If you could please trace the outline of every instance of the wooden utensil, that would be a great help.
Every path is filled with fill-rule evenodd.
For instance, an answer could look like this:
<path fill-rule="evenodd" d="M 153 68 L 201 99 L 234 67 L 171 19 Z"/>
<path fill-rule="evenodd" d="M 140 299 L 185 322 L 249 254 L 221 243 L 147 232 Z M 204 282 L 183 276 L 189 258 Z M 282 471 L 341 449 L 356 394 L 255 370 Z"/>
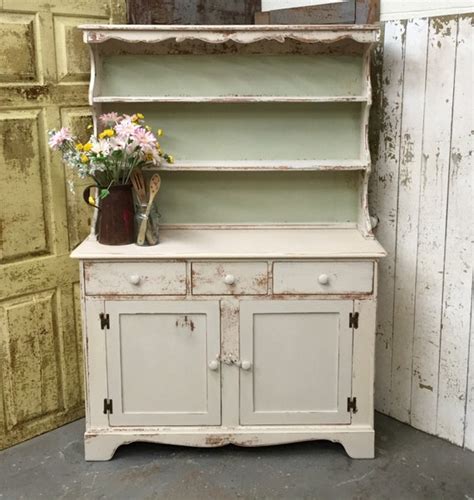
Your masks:
<path fill-rule="evenodd" d="M 145 205 L 147 197 L 146 194 L 145 180 L 143 174 L 141 170 L 135 170 L 132 172 L 131 181 L 134 189 L 139 203 L 141 205 Z M 152 230 L 149 224 L 147 222 L 146 229 L 146 238 L 147 242 L 151 245 L 155 245 L 157 243 L 157 239 Z"/>
<path fill-rule="evenodd" d="M 137 244 L 143 245 L 145 238 L 148 218 L 152 207 L 153 202 L 160 188 L 161 183 L 161 179 L 158 174 L 154 174 L 150 179 L 149 190 L 149 199 L 144 218 L 140 226 L 138 235 L 137 240 Z"/>
<path fill-rule="evenodd" d="M 131 181 L 140 204 L 146 204 L 146 193 L 145 182 L 143 174 L 141 170 L 134 170 L 131 177 Z"/>

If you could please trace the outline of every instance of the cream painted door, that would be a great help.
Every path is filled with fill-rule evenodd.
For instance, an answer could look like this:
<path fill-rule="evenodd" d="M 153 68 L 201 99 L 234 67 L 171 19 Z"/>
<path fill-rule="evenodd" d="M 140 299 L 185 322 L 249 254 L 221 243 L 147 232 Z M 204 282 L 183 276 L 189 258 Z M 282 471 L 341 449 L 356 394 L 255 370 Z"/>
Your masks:
<path fill-rule="evenodd" d="M 220 364 L 217 360 L 220 355 L 220 315 L 218 301 L 105 301 L 105 309 L 109 316 L 110 327 L 106 332 L 107 356 L 107 372 L 109 397 L 112 401 L 112 412 L 109 416 L 110 426 L 177 425 L 219 425 L 221 421 L 220 404 L 221 387 Z"/>
<path fill-rule="evenodd" d="M 349 315 L 353 310 L 353 302 L 348 300 L 335 301 L 319 300 L 289 301 L 242 301 L 240 308 L 240 355 L 242 365 L 240 371 L 240 424 L 337 424 L 350 423 L 350 414 L 347 410 L 347 399 L 351 394 L 352 352 L 352 330 L 349 326 Z"/>
<path fill-rule="evenodd" d="M 87 234 L 89 214 L 84 203 L 79 201 L 80 188 L 74 196 L 67 188 L 67 175 L 59 159 L 50 155 L 47 146 L 47 129 L 68 126 L 83 137 L 90 118 L 87 96 L 89 73 L 89 52 L 76 25 L 84 23 L 103 23 L 124 21 L 125 1 L 61 0 L 42 2 L 35 0 L 1 0 L 0 6 L 0 374 L 0 449 L 62 425 L 83 415 L 84 409 L 82 381 L 82 351 L 80 335 L 78 263 L 69 259 L 69 251 Z"/>

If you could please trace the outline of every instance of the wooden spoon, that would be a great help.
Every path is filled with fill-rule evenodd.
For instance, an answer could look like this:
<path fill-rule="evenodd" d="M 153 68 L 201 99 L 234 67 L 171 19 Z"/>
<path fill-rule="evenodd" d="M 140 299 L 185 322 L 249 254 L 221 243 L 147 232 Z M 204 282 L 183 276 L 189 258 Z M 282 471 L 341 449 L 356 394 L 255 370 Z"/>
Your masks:
<path fill-rule="evenodd" d="M 131 181 L 136 194 L 139 204 L 142 205 L 146 203 L 147 196 L 146 193 L 145 180 L 143 174 L 141 170 L 134 170 L 131 177 Z M 151 245 L 155 245 L 157 243 L 157 239 L 153 233 L 151 227 L 147 223 L 146 232 L 146 238 L 147 242 Z"/>
<path fill-rule="evenodd" d="M 145 238 L 148 218 L 152 207 L 153 202 L 160 188 L 161 183 L 161 179 L 158 174 L 154 174 L 150 179 L 149 190 L 149 199 L 144 218 L 140 226 L 138 235 L 137 240 L 137 244 L 143 245 Z"/>

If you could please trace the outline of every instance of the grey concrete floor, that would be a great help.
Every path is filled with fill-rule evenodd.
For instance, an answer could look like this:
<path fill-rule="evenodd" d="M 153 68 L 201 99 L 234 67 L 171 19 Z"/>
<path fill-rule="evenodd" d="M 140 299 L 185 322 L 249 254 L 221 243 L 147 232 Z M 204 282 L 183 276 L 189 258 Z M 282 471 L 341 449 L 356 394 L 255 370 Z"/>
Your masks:
<path fill-rule="evenodd" d="M 85 421 L 80 420 L 0 453 L 0 496 L 1 500 L 20 499 L 197 499 L 338 499 L 387 499 L 396 500 L 425 499 L 474 500 L 474 454 L 383 416 L 376 415 L 376 460 L 351 460 L 340 445 L 324 442 L 313 442 L 273 447 L 201 449 L 137 443 L 119 448 L 111 462 L 84 462 L 82 435 Z"/>

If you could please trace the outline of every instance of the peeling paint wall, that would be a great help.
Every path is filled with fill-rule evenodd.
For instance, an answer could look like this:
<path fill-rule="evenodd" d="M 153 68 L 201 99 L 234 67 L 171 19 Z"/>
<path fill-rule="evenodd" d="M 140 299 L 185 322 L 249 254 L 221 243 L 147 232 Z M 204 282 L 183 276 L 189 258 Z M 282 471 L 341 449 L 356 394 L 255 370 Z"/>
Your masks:
<path fill-rule="evenodd" d="M 376 409 L 427 432 L 474 450 L 474 342 L 471 317 L 472 283 L 472 156 L 473 92 L 471 80 L 473 59 L 472 48 L 472 15 L 385 22 L 383 47 L 377 54 L 374 70 L 375 87 L 379 89 L 372 121 L 372 146 L 375 168 L 371 181 L 371 208 L 381 221 L 375 233 L 390 255 L 381 262 L 380 270 L 376 365 Z"/>
<path fill-rule="evenodd" d="M 0 449 L 7 447 L 81 417 L 84 412 L 82 377 L 82 351 L 80 330 L 79 281 L 78 264 L 69 258 L 69 252 L 88 232 L 90 214 L 81 199 L 81 188 L 74 196 L 67 188 L 68 175 L 57 156 L 51 157 L 47 147 L 47 129 L 69 126 L 74 133 L 84 134 L 90 115 L 87 99 L 89 72 L 89 53 L 76 26 L 83 23 L 102 23 L 124 20 L 125 0 L 115 0 L 98 4 L 92 0 L 65 0 L 48 2 L 1 0 L 0 5 L 0 319 Z"/>

